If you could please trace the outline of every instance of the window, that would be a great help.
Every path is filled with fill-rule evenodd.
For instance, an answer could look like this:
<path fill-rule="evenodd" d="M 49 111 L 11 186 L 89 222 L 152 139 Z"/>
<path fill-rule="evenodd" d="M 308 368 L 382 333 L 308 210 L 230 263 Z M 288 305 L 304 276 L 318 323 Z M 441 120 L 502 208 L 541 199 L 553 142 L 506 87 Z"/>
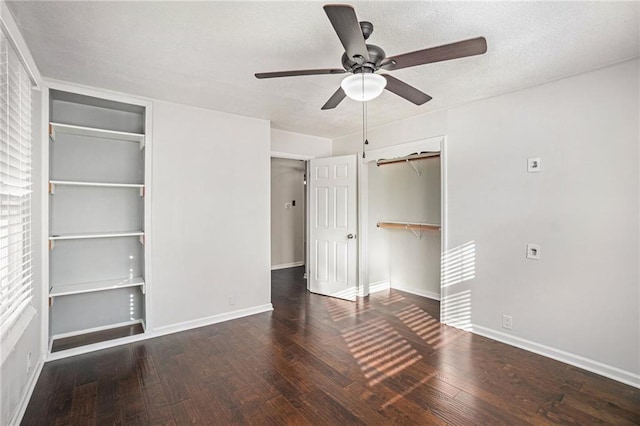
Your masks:
<path fill-rule="evenodd" d="M 0 341 L 4 339 L 12 327 L 31 304 L 32 294 L 31 202 L 31 93 L 32 81 L 24 67 L 19 56 L 6 35 L 0 30 L 0 267 Z"/>

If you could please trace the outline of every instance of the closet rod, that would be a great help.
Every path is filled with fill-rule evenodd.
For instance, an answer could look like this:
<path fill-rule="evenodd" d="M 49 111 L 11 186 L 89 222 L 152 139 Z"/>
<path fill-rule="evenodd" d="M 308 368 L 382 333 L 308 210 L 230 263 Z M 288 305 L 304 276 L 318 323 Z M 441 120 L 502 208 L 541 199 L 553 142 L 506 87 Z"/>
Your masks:
<path fill-rule="evenodd" d="M 382 159 L 377 161 L 377 166 L 388 164 L 403 162 L 419 160 L 429 158 L 440 157 L 440 152 L 424 152 L 426 153 L 414 154 L 405 157 L 390 159 Z"/>

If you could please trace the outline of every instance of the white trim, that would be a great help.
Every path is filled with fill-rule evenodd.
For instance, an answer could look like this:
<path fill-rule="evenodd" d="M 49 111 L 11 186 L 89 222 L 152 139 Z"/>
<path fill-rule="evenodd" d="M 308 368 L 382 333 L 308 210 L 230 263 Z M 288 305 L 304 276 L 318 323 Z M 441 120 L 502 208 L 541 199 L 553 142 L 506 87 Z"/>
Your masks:
<path fill-rule="evenodd" d="M 25 69 L 29 75 L 35 88 L 39 90 L 42 84 L 42 77 L 30 52 L 27 45 L 22 36 L 5 1 L 0 1 L 0 30 L 3 30 L 15 49 Z"/>
<path fill-rule="evenodd" d="M 188 330 L 240 318 L 256 314 L 272 311 L 273 307 L 271 303 L 260 305 L 242 309 L 193 320 L 187 321 L 166 326 L 159 327 L 151 332 L 151 337 L 156 337 Z"/>
<path fill-rule="evenodd" d="M 292 159 L 295 160 L 309 160 L 315 158 L 315 157 L 308 155 L 279 152 L 272 151 L 270 154 L 270 157 L 273 158 Z"/>
<path fill-rule="evenodd" d="M 8 425 L 19 425 L 21 422 L 38 380 L 44 365 L 44 358 L 41 356 L 36 366 L 29 377 L 23 393 L 20 398 L 18 405 L 14 411 L 12 416 L 9 420 Z"/>
<path fill-rule="evenodd" d="M 440 294 L 426 290 L 410 286 L 400 283 L 391 283 L 391 288 L 402 291 L 408 293 L 420 296 L 438 301 L 440 301 Z"/>
<path fill-rule="evenodd" d="M 365 283 L 366 285 L 358 289 L 357 297 L 364 297 L 368 296 L 373 293 L 378 292 L 387 291 L 391 288 L 389 281 L 380 281 L 372 283 Z M 366 294 L 365 292 L 366 289 Z"/>
<path fill-rule="evenodd" d="M 139 334 L 97 343 L 80 347 L 52 353 L 48 355 L 46 361 L 51 361 L 113 347 L 145 340 L 161 336 L 189 330 L 231 320 L 274 310 L 272 304 L 266 304 L 215 315 L 199 319 L 188 321 L 167 326 L 160 327 L 155 330 L 146 329 L 144 333 Z M 57 335 L 56 337 L 71 335 L 71 333 Z M 112 328 L 112 325 L 106 328 Z"/>
<path fill-rule="evenodd" d="M 398 144 L 382 148 L 366 151 L 365 163 L 377 161 L 383 159 L 391 159 L 406 156 L 414 153 L 425 152 L 438 152 L 441 150 L 441 146 L 444 136 L 438 136 L 410 142 Z"/>
<path fill-rule="evenodd" d="M 380 281 L 373 283 L 369 283 L 369 294 L 373 293 L 378 292 L 389 290 L 391 287 L 391 285 L 389 281 Z"/>
<path fill-rule="evenodd" d="M 40 231 L 39 246 L 34 246 L 33 250 L 39 250 L 40 256 L 40 277 L 42 282 L 40 304 L 41 347 L 44 355 L 49 352 L 49 300 L 48 296 L 50 287 L 49 284 L 49 250 L 48 246 L 49 226 L 49 198 L 50 196 L 47 190 L 49 179 L 49 139 L 48 134 L 49 112 L 49 87 L 45 81 L 41 93 L 41 113 L 40 152 L 39 158 L 40 163 L 34 163 L 33 167 L 39 167 L 41 172 L 40 181 Z M 32 219 L 38 216 L 33 214 Z"/>
<path fill-rule="evenodd" d="M 471 332 L 491 339 L 535 353 L 600 375 L 640 389 L 640 375 L 627 371 L 593 360 L 577 355 L 518 337 L 477 325 L 472 325 Z"/>
<path fill-rule="evenodd" d="M 118 346 L 143 340 L 153 337 L 144 333 L 141 334 L 115 339 L 65 350 L 56 352 L 49 353 L 46 360 L 47 362 L 87 353 Z"/>
<path fill-rule="evenodd" d="M 441 245 L 441 255 L 448 252 L 448 197 L 447 175 L 448 171 L 447 160 L 448 160 L 447 149 L 447 139 L 445 135 L 441 141 L 440 156 L 440 177 L 441 199 L 440 233 Z M 440 321 L 447 317 L 444 315 L 444 300 L 447 294 L 442 281 L 442 256 L 440 265 L 441 271 L 440 292 L 439 299 L 442 303 L 440 303 Z"/>
<path fill-rule="evenodd" d="M 288 263 L 284 264 L 274 265 L 271 266 L 271 270 L 277 270 L 295 267 L 303 266 L 305 265 L 304 261 L 297 261 L 299 262 Z"/>
<path fill-rule="evenodd" d="M 358 244 L 358 297 L 364 297 L 369 295 L 371 291 L 369 279 L 368 230 L 369 223 L 368 204 L 368 192 L 369 178 L 368 167 L 364 160 L 363 153 L 358 153 L 357 172 L 357 194 L 358 200 L 357 204 L 358 218 L 358 232 L 359 238 L 357 238 Z"/>
<path fill-rule="evenodd" d="M 152 100 L 149 98 L 131 96 L 127 94 L 119 92 L 87 86 L 49 78 L 43 78 L 49 89 L 73 93 L 96 98 L 100 98 L 143 107 L 146 109 L 152 107 Z M 150 129 L 145 126 L 145 134 L 146 138 L 149 138 Z M 145 114 L 149 114 L 149 110 L 145 110 Z"/>

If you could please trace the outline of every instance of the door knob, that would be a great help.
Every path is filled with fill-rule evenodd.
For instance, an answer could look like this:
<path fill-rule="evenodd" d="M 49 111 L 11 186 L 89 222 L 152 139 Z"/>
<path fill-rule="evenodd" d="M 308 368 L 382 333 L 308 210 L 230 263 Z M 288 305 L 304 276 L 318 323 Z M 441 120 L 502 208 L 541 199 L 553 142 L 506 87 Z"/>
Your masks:
<path fill-rule="evenodd" d="M 350 234 L 347 235 L 347 238 L 350 239 L 355 239 L 356 236 L 355 235 L 350 233 Z"/>

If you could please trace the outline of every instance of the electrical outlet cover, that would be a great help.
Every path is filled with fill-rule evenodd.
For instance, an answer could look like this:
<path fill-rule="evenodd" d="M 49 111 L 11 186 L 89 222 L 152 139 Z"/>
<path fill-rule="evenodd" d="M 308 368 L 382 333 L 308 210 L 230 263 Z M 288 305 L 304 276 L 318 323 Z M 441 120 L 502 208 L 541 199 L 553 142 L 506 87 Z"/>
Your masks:
<path fill-rule="evenodd" d="M 531 173 L 532 172 L 540 172 L 541 168 L 541 159 L 538 157 L 534 158 L 528 158 L 527 163 L 527 171 Z"/>
<path fill-rule="evenodd" d="M 538 244 L 533 244 L 529 243 L 531 244 L 527 244 L 527 250 L 526 255 L 527 259 L 540 260 L 541 256 L 541 246 Z"/>

